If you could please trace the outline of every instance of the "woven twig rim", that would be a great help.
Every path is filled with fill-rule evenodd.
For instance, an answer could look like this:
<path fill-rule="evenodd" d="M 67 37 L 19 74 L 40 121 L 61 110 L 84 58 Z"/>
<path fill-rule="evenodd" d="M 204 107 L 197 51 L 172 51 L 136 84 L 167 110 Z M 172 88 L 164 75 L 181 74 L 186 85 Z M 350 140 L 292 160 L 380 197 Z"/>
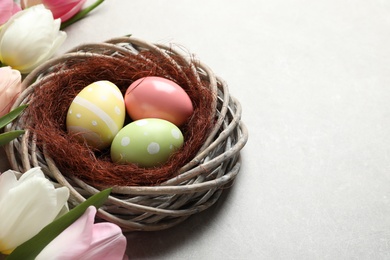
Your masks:
<path fill-rule="evenodd" d="M 223 190 L 230 186 L 237 175 L 241 166 L 240 151 L 246 144 L 248 137 L 247 129 L 241 120 L 241 105 L 235 98 L 230 95 L 226 82 L 215 74 L 208 66 L 199 61 L 192 63 L 190 57 L 182 53 L 172 45 L 154 44 L 132 37 L 121 37 L 112 39 L 103 43 L 82 45 L 59 57 L 51 59 L 37 68 L 26 77 L 22 83 L 24 90 L 15 102 L 13 108 L 29 103 L 35 88 L 51 78 L 51 68 L 70 60 L 76 62 L 88 56 L 102 56 L 108 59 L 125 55 L 135 55 L 141 50 L 147 50 L 170 59 L 175 67 L 180 68 L 170 56 L 180 57 L 182 61 L 192 66 L 201 79 L 206 79 L 216 96 L 215 103 L 215 116 L 217 120 L 206 141 L 196 156 L 179 170 L 178 175 L 156 186 L 116 186 L 108 200 L 98 212 L 98 216 L 103 219 L 117 224 L 125 231 L 138 230 L 149 231 L 165 229 L 173 226 L 183 221 L 192 215 L 207 209 L 217 201 Z M 100 191 L 75 177 L 67 177 L 63 175 L 44 148 L 37 147 L 35 134 L 28 130 L 24 135 L 9 143 L 5 148 L 11 167 L 15 170 L 24 172 L 33 167 L 39 166 L 56 186 L 65 186 L 69 188 L 71 193 L 69 203 L 74 206 Z M 24 129 L 24 121 L 20 119 L 8 125 L 4 131 L 11 131 L 17 129 Z"/>

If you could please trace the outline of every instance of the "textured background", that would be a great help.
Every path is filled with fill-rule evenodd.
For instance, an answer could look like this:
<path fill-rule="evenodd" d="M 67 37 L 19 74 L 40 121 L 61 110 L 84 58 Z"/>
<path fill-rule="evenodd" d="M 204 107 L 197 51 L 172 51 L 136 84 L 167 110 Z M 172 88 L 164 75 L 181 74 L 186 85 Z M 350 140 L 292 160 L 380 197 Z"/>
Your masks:
<path fill-rule="evenodd" d="M 110 38 L 128 34 L 153 42 L 178 44 L 186 47 L 229 83 L 231 93 L 240 100 L 243 106 L 243 122 L 249 127 L 249 142 L 242 152 L 243 167 L 235 183 L 212 208 L 189 219 L 177 227 L 160 232 L 128 234 L 128 254 L 130 258 L 191 259 L 390 259 L 390 72 L 390 2 L 386 0 L 322 0 L 318 1 L 306 0 L 244 0 L 240 1 L 206 0 L 191 1 L 187 0 L 107 0 L 85 19 L 66 29 L 68 37 L 59 54 L 81 43 L 105 41 Z M 1 162 L 1 171 L 9 168 L 4 157 Z"/>

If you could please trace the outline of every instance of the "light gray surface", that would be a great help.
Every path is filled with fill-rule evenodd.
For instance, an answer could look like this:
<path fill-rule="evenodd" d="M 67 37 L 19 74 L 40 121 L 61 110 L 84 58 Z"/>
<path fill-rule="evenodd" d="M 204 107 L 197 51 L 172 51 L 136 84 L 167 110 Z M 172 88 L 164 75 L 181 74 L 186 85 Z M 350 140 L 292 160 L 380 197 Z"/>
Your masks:
<path fill-rule="evenodd" d="M 234 1 L 212 0 L 205 1 L 173 0 L 148 1 L 142 0 L 108 0 L 87 18 L 68 28 L 68 38 L 60 53 L 82 43 L 103 41 L 113 37 L 129 34 L 154 42 L 179 44 L 186 47 L 229 83 L 231 93 L 240 100 L 243 106 L 243 119 L 249 130 L 249 142 L 242 152 L 243 166 L 233 187 L 224 194 L 214 207 L 191 218 L 182 224 L 169 230 L 150 233 L 132 233 L 128 235 L 129 258 L 166 259 L 390 259 L 390 72 L 390 2 L 386 0 L 324 0 L 320 1 L 306 0 L 251 0 Z"/>

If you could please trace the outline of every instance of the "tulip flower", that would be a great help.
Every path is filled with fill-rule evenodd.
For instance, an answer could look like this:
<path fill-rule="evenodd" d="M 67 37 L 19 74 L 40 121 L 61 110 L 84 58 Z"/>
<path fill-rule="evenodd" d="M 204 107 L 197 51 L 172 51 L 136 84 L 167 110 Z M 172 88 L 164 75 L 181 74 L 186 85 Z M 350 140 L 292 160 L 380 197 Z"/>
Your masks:
<path fill-rule="evenodd" d="M 12 0 L 1 0 L 0 3 L 0 25 L 1 25 L 8 21 L 10 17 L 21 10 L 20 6 L 17 4 Z"/>
<path fill-rule="evenodd" d="M 85 16 L 91 11 L 101 4 L 105 0 L 98 0 L 86 8 L 82 10 L 82 8 L 86 0 L 21 0 L 22 9 L 25 9 L 35 5 L 42 4 L 52 12 L 55 19 L 61 19 L 62 26 L 61 27 L 62 29 L 68 26 L 81 19 Z"/>
<path fill-rule="evenodd" d="M 62 0 L 42 0 L 44 5 L 49 9 L 51 10 L 55 19 L 60 18 L 62 23 L 68 20 L 76 14 L 81 10 L 86 0 L 70 0 L 66 1 Z"/>
<path fill-rule="evenodd" d="M 56 19 L 60 18 L 62 23 L 68 20 L 80 11 L 86 0 L 22 0 L 21 3 L 23 9 L 39 4 L 42 4 L 53 13 L 53 17 Z"/>
<path fill-rule="evenodd" d="M 59 30 L 61 22 L 59 19 L 54 20 L 51 12 L 42 5 L 37 5 L 19 12 L 14 15 L 5 23 L 0 31 L 0 60 L 2 63 L 20 71 L 22 74 L 31 72 L 36 67 L 51 57 L 54 53 L 66 39 L 66 33 Z"/>
<path fill-rule="evenodd" d="M 21 75 L 19 71 L 11 69 L 10 67 L 1 67 L 0 70 L 0 117 L 3 116 L 9 112 L 12 105 L 15 100 L 21 91 Z"/>
<path fill-rule="evenodd" d="M 68 210 L 67 205 L 67 200 L 69 196 L 69 191 L 67 187 L 56 188 L 44 175 L 39 167 L 30 169 L 26 172 L 18 179 L 17 177 L 18 173 L 9 170 L 0 175 L 0 253 L 5 254 L 10 254 L 15 248 L 31 238 L 60 215 L 64 214 Z"/>
<path fill-rule="evenodd" d="M 90 205 L 81 217 L 66 229 L 46 246 L 39 254 L 36 258 L 36 260 L 55 259 L 72 259 L 76 260 L 81 259 L 100 259 L 121 260 L 125 257 L 126 243 L 126 239 L 118 226 L 112 223 L 103 222 L 94 224 L 96 208 Z"/>

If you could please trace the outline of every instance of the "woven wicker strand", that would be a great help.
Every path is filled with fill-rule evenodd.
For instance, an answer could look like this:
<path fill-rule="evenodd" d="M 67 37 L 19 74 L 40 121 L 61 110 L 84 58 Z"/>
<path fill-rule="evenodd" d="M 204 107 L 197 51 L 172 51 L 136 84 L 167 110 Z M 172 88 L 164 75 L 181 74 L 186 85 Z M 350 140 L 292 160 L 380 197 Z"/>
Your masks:
<path fill-rule="evenodd" d="M 98 44 L 86 44 L 78 47 L 59 57 L 52 59 L 38 67 L 24 79 L 23 84 L 24 90 L 15 103 L 13 108 L 29 103 L 34 93 L 34 89 L 50 82 L 52 69 L 67 62 L 81 62 L 87 57 L 96 55 L 110 59 L 117 59 L 131 55 L 137 55 L 144 49 L 168 59 L 180 72 L 180 65 L 171 56 L 179 57 L 182 64 L 191 65 L 193 70 L 202 80 L 206 80 L 216 96 L 215 105 L 215 112 L 216 123 L 203 145 L 194 158 L 180 169 L 176 176 L 156 186 L 115 186 L 108 200 L 98 211 L 99 218 L 117 224 L 125 231 L 153 231 L 169 228 L 180 223 L 192 215 L 207 209 L 217 201 L 224 189 L 229 188 L 237 175 L 241 166 L 240 151 L 246 144 L 248 137 L 247 129 L 241 120 L 241 105 L 234 97 L 230 96 L 226 82 L 213 74 L 211 69 L 201 62 L 191 63 L 191 59 L 177 48 L 160 44 L 154 44 L 132 37 L 120 37 Z M 6 145 L 6 153 L 12 168 L 22 173 L 38 165 L 56 186 L 67 186 L 70 190 L 69 204 L 72 208 L 100 190 L 73 176 L 64 174 L 57 168 L 56 164 L 47 152 L 45 147 L 39 148 L 36 142 L 35 133 L 27 130 L 25 134 Z M 17 129 L 25 129 L 29 121 L 22 116 L 7 126 L 5 131 L 11 131 Z M 56 73 L 66 73 L 66 70 Z"/>

